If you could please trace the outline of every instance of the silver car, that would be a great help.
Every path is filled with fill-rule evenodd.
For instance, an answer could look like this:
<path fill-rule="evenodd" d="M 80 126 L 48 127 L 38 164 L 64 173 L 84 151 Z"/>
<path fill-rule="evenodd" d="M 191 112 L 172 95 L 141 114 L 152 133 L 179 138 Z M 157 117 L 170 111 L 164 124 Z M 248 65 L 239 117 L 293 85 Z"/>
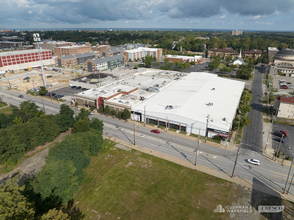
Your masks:
<path fill-rule="evenodd" d="M 255 165 L 260 165 L 260 161 L 256 159 L 247 159 L 247 162 Z"/>

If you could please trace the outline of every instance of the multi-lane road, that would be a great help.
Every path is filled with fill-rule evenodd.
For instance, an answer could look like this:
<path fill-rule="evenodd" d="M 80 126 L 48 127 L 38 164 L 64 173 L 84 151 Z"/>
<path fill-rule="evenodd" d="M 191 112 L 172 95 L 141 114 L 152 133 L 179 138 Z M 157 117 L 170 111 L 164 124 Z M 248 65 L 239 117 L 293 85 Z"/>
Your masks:
<path fill-rule="evenodd" d="M 262 141 L 261 137 L 262 127 L 262 111 L 259 117 L 260 106 L 253 107 L 254 104 L 260 105 L 259 100 L 262 100 L 262 92 L 257 88 L 262 86 L 262 70 L 256 69 L 252 90 L 254 97 L 251 102 L 253 110 L 250 114 L 254 122 L 251 127 L 245 128 L 244 137 L 242 140 L 241 148 L 235 172 L 235 176 L 248 181 L 257 181 L 265 186 L 270 187 L 279 191 L 283 190 L 288 173 L 289 167 L 278 165 L 264 158 L 261 153 Z M 159 152 L 190 162 L 191 164 L 195 162 L 195 150 L 197 146 L 197 142 L 183 137 L 183 138 L 163 132 L 156 134 L 151 133 L 150 129 L 140 126 L 136 126 L 136 144 L 151 150 Z M 232 170 L 236 156 L 236 150 L 227 150 L 201 143 L 200 146 L 200 153 L 197 160 L 197 164 L 223 173 L 229 176 L 232 174 Z M 104 134 L 133 144 L 134 137 L 133 130 L 133 124 L 107 117 L 93 115 L 89 117 L 97 117 L 104 122 Z M 52 102 L 44 97 L 43 101 L 39 97 L 35 97 L 24 95 L 24 98 L 18 98 L 19 93 L 11 90 L 7 90 L 1 89 L 0 96 L 4 100 L 14 105 L 18 105 L 25 100 L 30 100 L 36 102 L 39 107 L 43 109 L 43 103 L 47 114 L 57 114 L 61 103 Z M 261 166 L 250 165 L 245 161 L 249 158 L 255 158 L 261 160 Z M 293 187 L 289 193 L 294 194 Z"/>

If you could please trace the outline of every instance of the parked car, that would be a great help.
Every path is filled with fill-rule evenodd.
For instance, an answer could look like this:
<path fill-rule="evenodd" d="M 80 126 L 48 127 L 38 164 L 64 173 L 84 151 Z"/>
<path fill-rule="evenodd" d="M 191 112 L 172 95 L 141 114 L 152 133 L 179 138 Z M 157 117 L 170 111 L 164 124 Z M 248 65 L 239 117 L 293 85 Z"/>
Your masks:
<path fill-rule="evenodd" d="M 82 88 L 82 91 L 89 90 L 86 88 Z"/>
<path fill-rule="evenodd" d="M 50 96 L 52 94 L 50 92 L 46 92 L 45 94 L 46 96 Z"/>
<path fill-rule="evenodd" d="M 23 80 L 29 80 L 30 78 L 31 77 L 27 77 L 23 78 Z"/>
<path fill-rule="evenodd" d="M 53 76 L 52 75 L 48 75 L 47 78 L 52 78 Z"/>
<path fill-rule="evenodd" d="M 282 84 L 281 89 L 288 89 L 288 86 L 284 85 L 283 86 Z"/>
<path fill-rule="evenodd" d="M 17 97 L 22 98 L 23 98 L 23 95 L 20 95 Z"/>
<path fill-rule="evenodd" d="M 74 89 L 78 86 L 73 86 L 70 88 Z"/>
<path fill-rule="evenodd" d="M 260 161 L 256 159 L 247 159 L 247 162 L 255 165 L 260 165 Z"/>
<path fill-rule="evenodd" d="M 138 69 L 138 67 L 134 67 L 133 69 Z"/>
<path fill-rule="evenodd" d="M 57 94 L 53 92 L 52 94 L 51 92 L 51 96 L 55 96 Z"/>
<path fill-rule="evenodd" d="M 94 115 L 94 112 L 92 111 L 91 110 L 90 115 Z"/>
<path fill-rule="evenodd" d="M 283 143 L 287 142 L 283 139 L 279 138 L 274 138 L 274 140 L 280 142 L 280 141 Z M 283 141 L 281 141 L 281 140 L 282 140 Z"/>
<path fill-rule="evenodd" d="M 288 87 L 289 89 L 293 89 L 294 87 L 293 85 L 289 85 Z"/>
<path fill-rule="evenodd" d="M 278 131 L 276 131 L 272 134 L 279 137 L 282 137 L 282 133 Z"/>
<path fill-rule="evenodd" d="M 286 84 L 293 84 L 291 82 L 287 82 Z"/>
<path fill-rule="evenodd" d="M 288 133 L 284 130 L 280 130 L 280 133 L 284 134 L 284 136 L 288 136 L 290 134 Z"/>
<path fill-rule="evenodd" d="M 81 86 L 77 86 L 79 87 L 76 87 L 76 89 L 81 89 Z"/>
<path fill-rule="evenodd" d="M 155 133 L 160 134 L 160 131 L 157 129 L 153 129 L 155 130 L 151 130 L 151 132 Z"/>

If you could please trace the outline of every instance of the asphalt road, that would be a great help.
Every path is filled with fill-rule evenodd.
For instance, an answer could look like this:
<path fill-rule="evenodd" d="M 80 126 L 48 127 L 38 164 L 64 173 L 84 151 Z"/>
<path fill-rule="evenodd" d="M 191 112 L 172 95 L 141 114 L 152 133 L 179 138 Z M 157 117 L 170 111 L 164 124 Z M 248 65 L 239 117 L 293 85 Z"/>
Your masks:
<path fill-rule="evenodd" d="M 265 186 L 271 187 L 279 191 L 282 191 L 288 174 L 289 167 L 281 166 L 265 159 L 258 151 L 261 147 L 261 133 L 253 133 L 249 131 L 248 126 L 244 132 L 246 132 L 244 140 L 242 140 L 241 148 L 235 172 L 235 176 L 250 181 L 258 181 Z M 150 130 L 140 126 L 136 126 L 136 144 L 144 147 L 153 150 L 193 163 L 194 163 L 196 154 L 195 155 L 196 142 L 161 132 L 160 134 L 151 133 Z M 201 143 L 200 146 L 200 153 L 196 163 L 214 170 L 222 172 L 230 176 L 231 175 L 236 155 L 236 151 L 229 151 Z M 90 117 L 96 117 L 104 121 L 104 134 L 110 136 L 117 138 L 130 143 L 133 143 L 134 137 L 132 124 L 122 121 L 96 115 Z M 0 90 L 0 95 L 4 95 L 4 100 L 7 100 L 16 105 L 29 98 L 26 96 L 22 99 L 15 97 L 20 94 L 13 91 Z M 48 100 L 43 100 L 47 114 L 55 114 L 59 112 L 59 104 Z M 261 166 L 250 165 L 245 161 L 249 158 L 255 158 L 261 160 Z M 42 100 L 37 97 L 30 97 L 34 101 L 40 106 L 42 106 Z M 261 73 L 257 73 L 255 79 L 257 83 L 253 86 L 258 86 L 258 82 L 260 79 Z M 294 193 L 294 187 L 289 191 L 293 195 Z M 254 104 L 256 100 L 252 100 L 252 104 Z M 259 127 L 250 129 L 259 129 Z M 258 113 L 256 111 L 253 115 Z"/>

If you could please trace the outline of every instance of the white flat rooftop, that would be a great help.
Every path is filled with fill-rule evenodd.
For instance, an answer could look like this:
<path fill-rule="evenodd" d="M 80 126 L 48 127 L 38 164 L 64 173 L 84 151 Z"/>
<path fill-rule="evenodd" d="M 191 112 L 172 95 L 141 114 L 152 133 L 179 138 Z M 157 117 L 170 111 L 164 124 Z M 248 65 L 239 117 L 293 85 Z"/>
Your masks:
<path fill-rule="evenodd" d="M 239 104 L 239 101 L 244 88 L 245 82 L 221 78 L 214 74 L 199 72 L 194 72 L 161 90 L 160 92 L 138 105 L 133 107 L 132 110 L 140 112 L 144 112 L 144 105 L 147 109 L 147 115 L 164 119 L 168 117 L 169 120 L 177 121 L 183 123 L 190 124 L 193 122 L 197 122 L 206 123 L 206 118 L 209 114 L 210 119 L 209 126 L 211 128 L 220 129 L 225 131 L 229 130 Z M 166 106 L 172 106 L 172 109 L 166 110 Z"/>
<path fill-rule="evenodd" d="M 38 49 L 34 49 L 30 50 L 22 50 L 7 52 L 2 52 L 1 51 L 0 56 L 4 56 L 17 55 L 21 54 L 34 53 L 38 52 Z M 49 51 L 51 52 L 51 50 L 47 49 L 41 49 L 40 47 L 40 52 Z"/>

